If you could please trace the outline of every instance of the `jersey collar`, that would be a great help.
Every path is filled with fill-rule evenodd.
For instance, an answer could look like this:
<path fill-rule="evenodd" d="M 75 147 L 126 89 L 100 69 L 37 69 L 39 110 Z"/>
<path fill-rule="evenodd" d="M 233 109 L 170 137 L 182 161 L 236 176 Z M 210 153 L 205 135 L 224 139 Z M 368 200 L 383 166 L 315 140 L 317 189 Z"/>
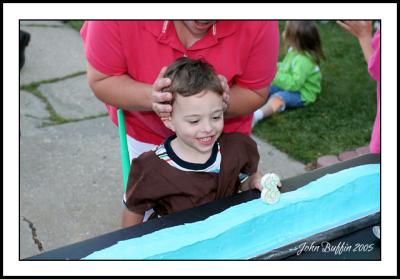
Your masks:
<path fill-rule="evenodd" d="M 219 20 L 211 27 L 208 34 L 202 39 L 194 44 L 190 49 L 192 50 L 209 47 L 214 44 L 218 43 L 218 40 L 224 37 L 230 36 L 236 32 L 238 21 L 231 21 Z M 163 21 L 146 21 L 144 24 L 145 29 L 152 33 L 157 39 L 161 43 L 168 44 L 175 48 L 182 48 L 178 46 L 180 42 L 175 30 L 172 20 L 165 20 Z"/>

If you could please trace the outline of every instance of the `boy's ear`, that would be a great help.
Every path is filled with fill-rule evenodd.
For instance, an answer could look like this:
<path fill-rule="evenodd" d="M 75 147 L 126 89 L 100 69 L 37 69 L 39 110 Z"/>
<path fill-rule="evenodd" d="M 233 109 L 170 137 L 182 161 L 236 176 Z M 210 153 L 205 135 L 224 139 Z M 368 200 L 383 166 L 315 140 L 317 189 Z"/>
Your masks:
<path fill-rule="evenodd" d="M 165 126 L 174 132 L 175 132 L 175 129 L 173 123 L 172 125 L 171 117 L 167 117 L 169 118 L 161 118 L 161 119 Z"/>

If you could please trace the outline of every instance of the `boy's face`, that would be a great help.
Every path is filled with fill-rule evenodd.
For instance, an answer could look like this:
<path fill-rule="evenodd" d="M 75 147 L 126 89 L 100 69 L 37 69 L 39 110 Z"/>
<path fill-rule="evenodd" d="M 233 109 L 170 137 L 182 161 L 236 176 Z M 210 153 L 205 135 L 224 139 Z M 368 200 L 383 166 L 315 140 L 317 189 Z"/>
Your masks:
<path fill-rule="evenodd" d="M 223 103 L 222 96 L 210 91 L 204 91 L 192 96 L 186 97 L 176 94 L 171 117 L 171 121 L 166 125 L 176 133 L 177 137 L 177 142 L 188 151 L 193 152 L 207 153 L 211 152 L 213 146 L 216 141 L 222 132 L 224 124 L 223 119 Z"/>

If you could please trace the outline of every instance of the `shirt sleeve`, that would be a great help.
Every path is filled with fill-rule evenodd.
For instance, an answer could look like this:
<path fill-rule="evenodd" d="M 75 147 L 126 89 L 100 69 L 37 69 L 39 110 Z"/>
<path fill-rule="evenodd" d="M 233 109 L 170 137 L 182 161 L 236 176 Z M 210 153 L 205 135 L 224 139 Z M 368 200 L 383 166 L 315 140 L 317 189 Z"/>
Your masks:
<path fill-rule="evenodd" d="M 275 76 L 278 56 L 279 52 L 279 30 L 277 21 L 261 21 L 259 32 L 255 35 L 250 54 L 249 52 L 247 63 L 241 75 L 237 77 L 236 82 L 237 85 L 245 88 L 258 89 L 269 86 Z"/>
<path fill-rule="evenodd" d="M 86 21 L 82 27 L 80 33 L 83 40 L 84 47 L 86 58 L 90 65 L 100 72 L 107 75 L 119 75 L 124 74 L 127 70 L 126 59 L 123 53 L 123 46 L 121 42 L 121 38 L 119 28 L 119 23 L 116 21 L 100 20 L 98 21 Z"/>
<path fill-rule="evenodd" d="M 303 87 L 305 82 L 311 73 L 315 71 L 317 66 L 312 63 L 309 59 L 301 55 L 297 55 L 293 60 L 290 66 L 286 70 L 285 67 L 280 67 L 272 83 L 274 85 L 284 90 L 296 92 L 301 90 Z"/>
<path fill-rule="evenodd" d="M 241 138 L 241 145 L 243 148 L 243 156 L 239 156 L 242 157 L 240 158 L 245 160 L 245 162 L 240 172 L 243 174 L 247 174 L 249 176 L 257 172 L 260 157 L 258 151 L 257 145 L 255 141 L 251 138 L 250 137 L 245 135 L 239 134 Z"/>
<path fill-rule="evenodd" d="M 157 192 L 154 186 L 156 185 L 151 178 L 153 177 L 149 171 L 145 166 L 146 165 L 145 161 L 142 156 L 141 156 L 133 160 L 132 161 L 131 167 L 128 179 L 126 191 L 123 201 L 128 210 L 141 214 L 143 214 L 148 210 L 152 208 L 156 205 L 157 197 Z"/>
<path fill-rule="evenodd" d="M 373 52 L 368 62 L 368 70 L 372 78 L 377 81 L 380 82 L 380 28 L 375 34 L 373 38 L 372 43 Z"/>

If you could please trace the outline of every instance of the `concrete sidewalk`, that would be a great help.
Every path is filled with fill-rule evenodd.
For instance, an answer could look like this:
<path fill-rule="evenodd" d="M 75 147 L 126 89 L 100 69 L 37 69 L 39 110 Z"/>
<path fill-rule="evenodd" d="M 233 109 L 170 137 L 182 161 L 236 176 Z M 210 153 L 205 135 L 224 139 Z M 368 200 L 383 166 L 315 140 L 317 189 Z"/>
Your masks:
<path fill-rule="evenodd" d="M 31 33 L 31 40 L 25 52 L 26 62 L 20 73 L 20 86 L 24 89 L 20 91 L 20 259 L 24 258 L 113 231 L 120 228 L 122 188 L 122 177 L 119 148 L 118 131 L 106 115 L 106 108 L 93 94 L 88 87 L 85 74 L 86 62 L 80 37 L 78 32 L 58 21 L 21 21 L 21 29 Z M 258 144 L 261 157 L 260 168 L 261 172 L 275 172 L 283 178 L 291 177 L 305 172 L 304 165 L 291 159 L 285 154 L 266 143 L 254 137 Z"/>

